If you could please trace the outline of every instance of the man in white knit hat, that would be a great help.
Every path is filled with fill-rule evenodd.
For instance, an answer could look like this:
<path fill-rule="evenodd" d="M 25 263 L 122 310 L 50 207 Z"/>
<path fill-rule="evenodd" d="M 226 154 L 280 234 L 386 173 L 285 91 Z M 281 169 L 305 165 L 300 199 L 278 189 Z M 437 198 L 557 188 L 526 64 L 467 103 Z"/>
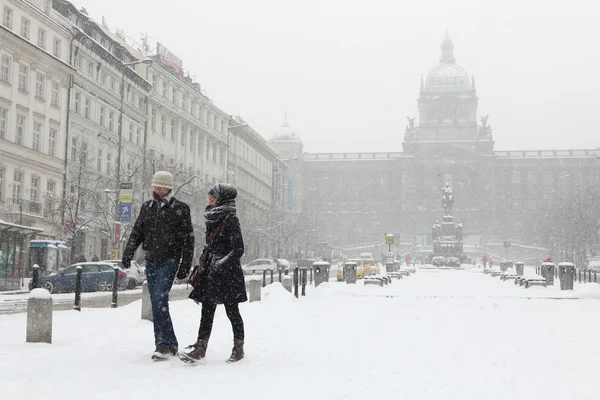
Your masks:
<path fill-rule="evenodd" d="M 155 360 L 164 360 L 178 353 L 178 343 L 174 331 L 169 309 L 169 293 L 176 275 L 180 279 L 185 279 L 190 271 L 194 252 L 194 236 L 189 206 L 175 198 L 173 192 L 173 175 L 166 171 L 157 171 L 152 178 L 153 198 L 143 204 L 130 236 L 122 258 L 123 267 L 128 268 L 135 253 L 140 244 L 145 252 L 147 279 L 152 307 L 156 350 L 151 357 Z"/>

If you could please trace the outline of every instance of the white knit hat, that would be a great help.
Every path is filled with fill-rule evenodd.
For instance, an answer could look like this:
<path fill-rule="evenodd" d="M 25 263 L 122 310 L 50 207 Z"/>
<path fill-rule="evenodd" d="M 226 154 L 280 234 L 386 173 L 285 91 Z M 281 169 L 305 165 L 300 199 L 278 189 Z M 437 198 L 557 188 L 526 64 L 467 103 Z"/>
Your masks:
<path fill-rule="evenodd" d="M 173 176 L 170 172 L 166 171 L 157 171 L 154 175 L 152 181 L 152 186 L 155 187 L 173 189 Z"/>

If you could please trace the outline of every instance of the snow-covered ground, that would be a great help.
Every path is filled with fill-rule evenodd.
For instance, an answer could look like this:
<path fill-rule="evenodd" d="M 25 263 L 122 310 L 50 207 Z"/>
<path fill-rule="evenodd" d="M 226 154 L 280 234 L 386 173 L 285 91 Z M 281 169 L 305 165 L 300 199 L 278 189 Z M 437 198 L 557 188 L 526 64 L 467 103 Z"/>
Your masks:
<path fill-rule="evenodd" d="M 482 274 L 480 270 L 421 270 L 414 275 L 384 287 L 354 285 L 332 282 L 308 290 L 306 297 L 295 299 L 277 283 L 263 289 L 263 301 L 241 306 L 246 326 L 246 359 L 237 364 L 224 363 L 232 347 L 231 329 L 223 308 L 219 308 L 205 364 L 191 367 L 175 359 L 160 363 L 150 361 L 153 343 L 151 322 L 140 320 L 140 301 L 117 309 L 85 309 L 81 312 L 67 311 L 54 313 L 53 344 L 25 344 L 26 315 L 0 315 L 0 392 L 5 399 L 155 399 L 178 398 L 223 399 L 598 399 L 600 390 L 596 382 L 600 365 L 600 284 L 576 285 L 576 291 L 562 292 L 556 288 L 533 287 L 528 289 Z M 188 300 L 170 303 L 181 349 L 195 340 L 201 307 Z M 574 299 L 553 299 L 563 296 Z"/>

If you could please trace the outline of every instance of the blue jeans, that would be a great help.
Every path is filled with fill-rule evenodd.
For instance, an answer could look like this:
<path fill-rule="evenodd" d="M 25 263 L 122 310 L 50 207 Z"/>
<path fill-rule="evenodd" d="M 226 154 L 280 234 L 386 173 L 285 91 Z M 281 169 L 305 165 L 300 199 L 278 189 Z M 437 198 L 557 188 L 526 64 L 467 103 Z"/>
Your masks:
<path fill-rule="evenodd" d="M 167 348 L 178 350 L 178 343 L 175 334 L 169 310 L 169 293 L 172 287 L 178 266 L 175 260 L 166 260 L 155 263 L 147 263 L 146 267 L 148 287 L 151 301 L 153 317 L 155 341 L 156 347 Z"/>

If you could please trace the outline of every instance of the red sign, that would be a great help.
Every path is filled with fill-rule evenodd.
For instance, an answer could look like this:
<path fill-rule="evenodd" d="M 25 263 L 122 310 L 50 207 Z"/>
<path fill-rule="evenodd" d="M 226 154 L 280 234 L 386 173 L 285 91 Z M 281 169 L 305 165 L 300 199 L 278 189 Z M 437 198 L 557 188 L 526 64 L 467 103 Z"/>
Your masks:
<path fill-rule="evenodd" d="M 164 46 L 157 42 L 157 53 L 160 57 L 161 61 L 166 65 L 172 67 L 180 74 L 182 67 L 182 61 L 172 53 Z"/>
<path fill-rule="evenodd" d="M 115 224 L 115 233 L 114 242 L 115 246 L 119 244 L 120 240 L 120 224 Z"/>

